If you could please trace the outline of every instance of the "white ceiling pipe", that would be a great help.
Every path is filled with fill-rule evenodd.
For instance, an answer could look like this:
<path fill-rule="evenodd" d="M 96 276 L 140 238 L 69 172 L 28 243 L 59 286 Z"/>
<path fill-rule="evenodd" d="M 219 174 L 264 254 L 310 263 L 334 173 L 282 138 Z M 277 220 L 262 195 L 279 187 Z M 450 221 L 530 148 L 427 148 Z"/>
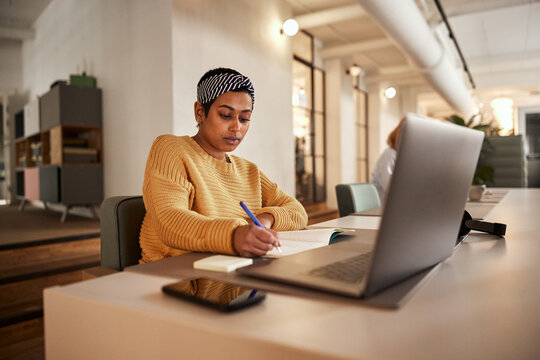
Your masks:
<path fill-rule="evenodd" d="M 415 63 L 424 73 L 427 79 L 439 94 L 455 109 L 467 117 L 471 116 L 475 111 L 475 106 L 461 75 L 453 65 L 441 46 L 436 40 L 429 27 L 413 0 L 402 0 L 398 1 L 388 0 L 358 0 L 362 7 L 412 59 Z"/>
<path fill-rule="evenodd" d="M 296 16 L 295 19 L 301 29 L 306 29 L 352 19 L 367 15 L 359 5 L 352 5 L 350 6 L 346 6 L 319 11 L 302 15 Z"/>

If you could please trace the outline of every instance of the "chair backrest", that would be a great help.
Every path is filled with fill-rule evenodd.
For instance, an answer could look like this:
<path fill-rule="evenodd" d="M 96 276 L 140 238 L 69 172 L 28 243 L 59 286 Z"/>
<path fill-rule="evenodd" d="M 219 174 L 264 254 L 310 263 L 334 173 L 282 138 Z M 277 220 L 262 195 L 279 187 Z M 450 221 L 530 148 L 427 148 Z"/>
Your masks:
<path fill-rule="evenodd" d="M 489 184 L 490 186 L 501 187 L 527 187 L 528 181 L 527 159 L 526 157 L 522 135 L 517 135 L 513 136 L 491 136 L 486 138 L 488 143 L 488 151 L 482 151 L 479 161 L 479 165 L 484 166 L 491 166 L 494 170 L 493 184 Z"/>
<path fill-rule="evenodd" d="M 376 187 L 370 183 L 352 183 L 350 184 L 340 184 L 336 185 L 336 191 L 339 213 L 340 217 L 346 216 L 352 213 L 376 208 L 381 206 L 381 202 Z"/>
<path fill-rule="evenodd" d="M 119 271 L 121 271 L 128 266 L 137 264 L 141 256 L 141 250 L 139 242 L 139 235 L 142 222 L 146 212 L 142 196 L 116 196 L 105 199 L 101 205 L 100 214 L 101 240 L 101 266 Z"/>

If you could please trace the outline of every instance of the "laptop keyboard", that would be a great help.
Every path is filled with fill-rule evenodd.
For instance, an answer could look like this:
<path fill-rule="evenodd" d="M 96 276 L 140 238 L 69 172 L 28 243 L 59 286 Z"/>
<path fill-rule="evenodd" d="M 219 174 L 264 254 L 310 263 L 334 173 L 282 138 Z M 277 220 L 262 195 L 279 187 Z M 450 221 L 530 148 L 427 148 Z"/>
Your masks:
<path fill-rule="evenodd" d="M 349 283 L 357 283 L 365 276 L 372 256 L 372 252 L 369 252 L 340 261 L 324 265 L 313 269 L 308 272 L 307 275 L 331 279 Z"/>

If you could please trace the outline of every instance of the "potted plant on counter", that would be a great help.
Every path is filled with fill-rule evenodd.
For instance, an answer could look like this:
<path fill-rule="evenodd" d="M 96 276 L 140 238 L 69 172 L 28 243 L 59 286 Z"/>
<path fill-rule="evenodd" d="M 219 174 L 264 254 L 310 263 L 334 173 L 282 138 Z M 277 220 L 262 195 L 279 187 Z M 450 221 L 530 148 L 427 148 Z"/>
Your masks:
<path fill-rule="evenodd" d="M 457 115 L 453 115 L 445 119 L 457 125 L 463 126 L 484 132 L 486 135 L 484 139 L 480 153 L 479 160 L 484 157 L 486 153 L 492 151 L 492 148 L 487 137 L 487 136 L 497 132 L 498 128 L 494 127 L 489 123 L 483 123 L 482 121 L 476 122 L 475 121 L 479 114 L 474 114 L 467 122 L 461 117 Z M 481 166 L 477 164 L 469 194 L 470 201 L 479 201 L 485 191 L 486 185 L 493 184 L 494 174 L 494 169 L 489 166 Z"/>

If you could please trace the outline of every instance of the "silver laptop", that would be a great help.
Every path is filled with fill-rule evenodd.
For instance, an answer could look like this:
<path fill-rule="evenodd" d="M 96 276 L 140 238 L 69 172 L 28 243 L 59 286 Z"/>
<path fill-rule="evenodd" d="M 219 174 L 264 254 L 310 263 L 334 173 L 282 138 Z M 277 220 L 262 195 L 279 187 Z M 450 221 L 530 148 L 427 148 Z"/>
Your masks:
<path fill-rule="evenodd" d="M 407 114 L 401 135 L 394 172 L 390 185 L 379 230 L 374 233 L 375 240 L 369 246 L 365 239 L 359 237 L 302 253 L 271 260 L 261 261 L 257 264 L 237 270 L 245 275 L 289 283 L 355 297 L 369 296 L 437 264 L 451 255 L 457 238 L 468 193 L 484 136 L 482 132 L 413 114 Z"/>

